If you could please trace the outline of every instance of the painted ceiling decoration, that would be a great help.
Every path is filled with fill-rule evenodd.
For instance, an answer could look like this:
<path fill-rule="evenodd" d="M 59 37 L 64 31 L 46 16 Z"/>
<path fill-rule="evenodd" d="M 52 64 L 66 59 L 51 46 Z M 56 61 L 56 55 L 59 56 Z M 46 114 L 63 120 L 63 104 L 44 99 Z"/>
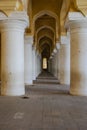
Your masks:
<path fill-rule="evenodd" d="M 26 30 L 27 35 L 32 35 L 34 40 L 34 45 L 40 53 L 44 56 L 45 56 L 49 57 L 56 45 L 56 43 L 60 42 L 60 36 L 62 35 L 66 35 L 66 30 L 64 27 L 65 22 L 68 14 L 70 12 L 78 12 L 82 13 L 84 17 L 87 16 L 87 0 L 42 0 L 44 1 L 40 0 L 0 0 L 0 12 L 1 12 L 8 17 L 14 12 L 25 12 L 27 11 L 28 16 L 29 14 L 29 26 Z"/>

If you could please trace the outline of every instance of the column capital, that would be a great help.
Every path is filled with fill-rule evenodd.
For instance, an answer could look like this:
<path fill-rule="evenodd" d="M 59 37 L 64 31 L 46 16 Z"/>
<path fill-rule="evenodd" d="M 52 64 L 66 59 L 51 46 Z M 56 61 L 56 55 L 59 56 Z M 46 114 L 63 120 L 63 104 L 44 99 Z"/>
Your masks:
<path fill-rule="evenodd" d="M 56 54 L 57 52 L 57 48 L 54 48 L 53 53 Z"/>
<path fill-rule="evenodd" d="M 70 42 L 70 38 L 67 34 L 66 36 L 61 36 L 61 44 L 69 44 Z"/>
<path fill-rule="evenodd" d="M 28 25 L 29 23 L 29 16 L 28 16 L 26 11 L 15 11 L 13 12 L 8 16 L 3 12 L 0 11 L 0 20 L 16 20 L 14 19 L 18 20 L 22 20 L 27 22 Z"/>
<path fill-rule="evenodd" d="M 25 42 L 29 44 L 32 44 L 33 46 L 33 36 L 25 35 Z"/>
<path fill-rule="evenodd" d="M 56 43 L 56 47 L 58 51 L 60 48 L 60 43 L 58 43 L 60 42 Z"/>
<path fill-rule="evenodd" d="M 79 12 L 69 12 L 68 17 L 68 19 L 69 21 L 76 20 L 84 19 L 85 18 L 83 14 Z"/>
<path fill-rule="evenodd" d="M 24 30 L 29 24 L 29 19 L 27 13 L 24 11 L 22 11 L 18 12 L 20 11 L 16 11 L 12 13 L 11 12 L 10 16 L 6 16 L 6 14 L 2 12 L 0 12 L 0 29 L 1 31 L 5 31 L 13 29 L 15 30 L 19 30 L 23 29 Z"/>
<path fill-rule="evenodd" d="M 69 21 L 70 28 L 73 29 L 78 28 L 78 29 L 82 27 L 85 28 L 87 28 L 87 18 L 83 18 L 85 19 L 73 20 Z"/>
<path fill-rule="evenodd" d="M 76 27 L 74 28 L 78 27 L 79 29 L 79 26 L 87 27 L 87 17 L 85 17 L 79 12 L 70 12 L 67 19 L 67 20 L 65 25 L 66 29 L 68 24 L 71 28 Z"/>
<path fill-rule="evenodd" d="M 53 59 L 53 56 L 50 56 L 50 60 Z"/>
<path fill-rule="evenodd" d="M 1 21 L 0 22 L 0 30 L 1 32 L 8 31 L 14 31 L 12 30 L 17 31 L 23 31 L 24 33 L 24 29 L 28 26 L 27 25 L 26 21 L 14 20 L 3 20 Z"/>
<path fill-rule="evenodd" d="M 76 22 L 74 21 L 78 21 L 82 20 L 82 21 L 86 19 L 86 17 L 84 17 L 84 15 L 80 12 L 69 12 L 68 16 L 65 23 L 65 27 L 66 29 L 70 29 L 71 22 L 72 23 Z"/>

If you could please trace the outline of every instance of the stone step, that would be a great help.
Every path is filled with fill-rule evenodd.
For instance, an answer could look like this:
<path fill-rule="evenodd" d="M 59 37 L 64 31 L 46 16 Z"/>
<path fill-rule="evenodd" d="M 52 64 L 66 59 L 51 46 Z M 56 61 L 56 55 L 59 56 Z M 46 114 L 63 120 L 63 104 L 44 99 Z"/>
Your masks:
<path fill-rule="evenodd" d="M 53 77 L 38 77 L 35 79 L 48 79 L 59 80 L 57 78 Z"/>
<path fill-rule="evenodd" d="M 49 80 L 51 81 L 45 80 L 46 81 L 41 80 L 43 81 L 37 80 L 33 81 L 34 84 L 59 84 L 59 83 L 58 79 L 57 81 L 54 81 L 52 80 L 53 81 Z"/>

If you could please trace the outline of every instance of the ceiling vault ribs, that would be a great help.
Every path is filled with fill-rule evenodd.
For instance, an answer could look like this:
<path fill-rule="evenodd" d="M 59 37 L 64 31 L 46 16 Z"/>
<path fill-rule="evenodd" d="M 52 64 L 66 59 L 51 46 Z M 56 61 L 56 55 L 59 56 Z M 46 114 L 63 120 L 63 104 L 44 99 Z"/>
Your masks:
<path fill-rule="evenodd" d="M 79 12 L 83 14 L 85 16 L 87 16 L 87 0 L 42 0 L 44 1 L 38 0 L 0 0 L 0 13 L 1 13 L 7 17 L 9 17 L 12 13 L 16 12 L 27 12 L 27 13 L 29 16 L 29 26 L 26 30 L 27 35 L 32 35 L 34 39 L 34 45 L 38 50 L 39 51 L 40 49 L 40 53 L 45 55 L 45 52 L 47 57 L 49 57 L 50 56 L 52 51 L 53 51 L 55 47 L 57 42 L 60 42 L 60 39 L 61 35 L 66 35 L 66 31 L 67 31 L 64 27 L 65 22 L 68 14 L 70 12 Z"/>
<path fill-rule="evenodd" d="M 34 44 L 39 52 L 43 54 L 43 51 L 44 53 L 46 49 L 46 51 L 46 55 L 47 57 L 47 52 L 49 53 L 48 55 L 50 56 L 53 50 L 54 49 L 57 42 L 60 42 L 60 37 L 61 35 L 65 35 L 66 33 L 66 29 L 64 27 L 65 21 L 67 17 L 68 12 L 71 11 L 79 11 L 78 4 L 77 6 L 78 1 L 82 1 L 80 0 L 75 1 L 77 0 L 45 0 L 43 1 L 39 0 L 35 1 L 37 0 L 32 0 L 32 18 L 31 23 L 32 21 L 31 30 L 31 35 L 35 36 L 34 37 Z M 47 51 L 47 50 L 51 50 L 49 51 Z M 48 44 L 49 46 L 46 45 Z"/>

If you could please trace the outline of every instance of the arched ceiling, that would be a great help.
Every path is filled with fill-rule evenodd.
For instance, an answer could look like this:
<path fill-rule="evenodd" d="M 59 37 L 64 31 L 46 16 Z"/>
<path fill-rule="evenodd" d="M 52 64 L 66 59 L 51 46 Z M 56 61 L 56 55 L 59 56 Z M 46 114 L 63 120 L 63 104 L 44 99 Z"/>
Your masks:
<path fill-rule="evenodd" d="M 78 11 L 87 16 L 87 0 L 0 0 L 0 8 L 1 12 L 2 12 L 8 16 L 13 12 L 16 11 L 27 11 L 27 12 L 29 16 L 30 25 L 28 29 L 25 31 L 29 34 L 27 35 L 32 35 L 34 38 L 34 44 L 42 54 L 47 56 L 47 52 L 49 57 L 51 52 L 54 48 L 56 44 L 56 42 L 60 41 L 60 36 L 66 32 L 64 25 L 67 15 L 69 11 Z M 47 45 L 46 43 L 47 40 Z"/>
<path fill-rule="evenodd" d="M 78 11 L 77 2 L 76 0 L 42 0 L 44 1 L 38 0 L 30 0 L 31 2 L 31 10 L 32 8 L 31 13 L 32 11 L 30 18 L 31 16 L 31 24 L 29 29 L 29 33 L 34 36 L 34 40 L 35 42 L 34 44 L 38 50 L 40 50 L 41 53 L 45 52 L 44 48 L 45 49 L 51 50 L 49 51 L 45 51 L 50 53 L 48 54 L 49 56 L 51 52 L 54 48 L 56 44 L 56 42 L 60 41 L 60 37 L 62 33 L 63 34 L 67 31 L 64 28 L 64 23 L 66 18 L 69 11 Z M 46 43 L 47 40 L 47 45 Z"/>

